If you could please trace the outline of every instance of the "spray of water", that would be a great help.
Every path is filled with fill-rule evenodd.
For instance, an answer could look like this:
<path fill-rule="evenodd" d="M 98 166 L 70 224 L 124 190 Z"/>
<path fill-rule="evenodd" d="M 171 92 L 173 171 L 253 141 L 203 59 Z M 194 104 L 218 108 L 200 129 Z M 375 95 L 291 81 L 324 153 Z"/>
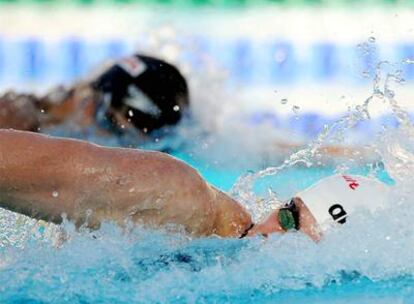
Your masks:
<path fill-rule="evenodd" d="M 276 192 L 269 190 L 268 198 L 259 200 L 260 208 L 256 204 L 258 199 L 253 190 L 254 184 L 266 176 L 276 176 L 299 165 L 312 168 L 318 161 L 320 147 L 327 143 L 341 141 L 358 122 L 370 119 L 369 109 L 378 102 L 387 102 L 399 123 L 398 130 L 383 130 L 375 147 L 387 171 L 396 181 L 393 208 L 374 215 L 361 212 L 349 219 L 349 224 L 327 234 L 318 245 L 299 233 L 272 235 L 266 241 L 260 237 L 242 240 L 211 238 L 193 240 L 182 234 L 173 234 L 163 231 L 148 231 L 141 227 L 131 227 L 124 230 L 111 223 L 104 223 L 98 232 L 76 231 L 72 224 L 65 222 L 66 240 L 63 244 L 54 242 L 60 231 L 53 232 L 34 221 L 22 220 L 14 214 L 2 212 L 0 219 L 0 299 L 4 302 L 28 302 L 32 300 L 45 303 L 104 302 L 130 303 L 135 302 L 183 303 L 246 302 L 262 301 L 273 302 L 311 302 L 308 297 L 314 295 L 314 302 L 321 302 L 321 296 L 326 291 L 325 303 L 332 303 L 331 299 L 339 292 L 343 296 L 354 293 L 356 297 L 368 294 L 376 298 L 384 293 L 395 302 L 402 298 L 409 304 L 413 298 L 414 256 L 411 251 L 414 247 L 413 200 L 403 192 L 414 188 L 410 175 L 414 170 L 413 153 L 413 128 L 408 115 L 398 104 L 393 86 L 402 83 L 398 71 L 384 71 L 395 66 L 387 62 L 377 64 L 373 93 L 360 105 L 350 110 L 348 114 L 333 124 L 325 127 L 322 133 L 308 146 L 289 157 L 279 166 L 251 173 L 241 178 L 233 189 L 234 195 L 260 216 L 258 209 L 266 210 L 278 203 Z M 294 293 L 294 300 L 288 298 Z"/>
<path fill-rule="evenodd" d="M 268 167 L 263 170 L 255 172 L 250 172 L 240 177 L 232 189 L 232 194 L 241 201 L 258 217 L 263 216 L 267 211 L 272 209 L 281 204 L 275 191 L 269 191 L 269 197 L 265 199 L 258 199 L 253 190 L 255 183 L 262 178 L 268 176 L 276 175 L 284 170 L 300 165 L 304 165 L 308 168 L 320 163 L 321 155 L 320 151 L 323 146 L 329 144 L 341 143 L 346 137 L 347 132 L 351 131 L 359 122 L 363 121 L 370 120 L 370 107 L 375 105 L 379 102 L 387 102 L 391 111 L 398 122 L 398 131 L 394 130 L 390 131 L 393 134 L 384 138 L 394 137 L 399 132 L 398 141 L 392 140 L 382 141 L 381 149 L 376 148 L 373 152 L 381 155 L 391 176 L 395 178 L 401 183 L 405 180 L 408 180 L 408 175 L 414 164 L 413 146 L 414 136 L 414 129 L 408 113 L 404 109 L 399 106 L 395 96 L 395 90 L 392 86 L 404 84 L 404 80 L 401 75 L 402 71 L 397 64 L 393 64 L 387 61 L 381 61 L 376 66 L 372 92 L 363 102 L 350 109 L 347 114 L 330 125 L 325 125 L 322 132 L 318 135 L 316 139 L 310 143 L 304 148 L 292 154 L 278 166 Z M 338 165 L 337 170 L 343 174 L 349 167 Z M 403 142 L 409 142 L 409 149 L 402 148 L 400 142 L 404 136 Z M 262 202 L 266 201 L 266 208 L 257 208 L 257 202 Z M 409 60 L 405 60 L 402 64 L 413 64 Z M 377 135 L 384 137 L 384 132 Z M 399 160 L 397 164 L 395 160 Z"/>

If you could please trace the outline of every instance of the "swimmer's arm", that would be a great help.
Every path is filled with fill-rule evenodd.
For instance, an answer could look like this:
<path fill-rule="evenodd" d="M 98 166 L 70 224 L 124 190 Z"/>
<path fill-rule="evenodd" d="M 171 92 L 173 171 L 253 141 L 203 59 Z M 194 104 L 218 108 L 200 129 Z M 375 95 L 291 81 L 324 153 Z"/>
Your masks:
<path fill-rule="evenodd" d="M 366 158 L 374 155 L 374 152 L 365 147 L 364 148 L 360 147 L 353 146 L 337 145 L 323 145 L 316 150 L 316 153 L 322 156 L 326 156 L 344 158 Z M 298 149 L 303 148 L 303 145 L 298 143 L 281 142 L 277 142 L 275 145 L 277 152 L 290 153 L 294 150 Z"/>
<path fill-rule="evenodd" d="M 101 147 L 81 141 L 50 137 L 33 133 L 8 130 L 0 130 L 0 206 L 35 218 L 60 223 L 63 212 L 78 225 L 86 224 L 91 228 L 97 227 L 102 220 L 113 220 L 121 224 L 129 216 L 138 215 L 133 220 L 163 225 L 168 223 L 183 225 L 189 233 L 196 235 L 217 234 L 223 236 L 239 236 L 251 223 L 251 218 L 241 205 L 222 192 L 210 186 L 195 170 L 184 163 L 165 154 L 157 152 L 145 152 L 137 150 Z M 88 210 L 93 211 L 88 219 Z"/>
<path fill-rule="evenodd" d="M 145 167 L 148 162 L 145 158 L 148 153 L 144 153 L 137 150 L 106 148 L 82 141 L 70 139 L 56 138 L 30 132 L 0 129 L 0 207 L 35 218 L 60 224 L 63 214 L 78 226 L 86 224 L 89 228 L 97 228 L 102 220 L 113 220 L 121 223 L 125 218 L 130 207 L 150 198 L 153 190 L 150 186 L 159 184 L 154 182 L 146 185 L 142 180 L 142 173 L 152 172 Z"/>
<path fill-rule="evenodd" d="M 91 201 L 90 192 L 85 191 L 86 177 L 81 172 L 82 168 L 93 165 L 93 155 L 94 145 L 74 140 L 58 139 L 34 133 L 0 129 L 0 207 L 36 218 L 56 223 L 60 223 L 62 219 L 61 215 L 66 214 L 72 219 L 76 221 L 82 216 L 80 207 L 87 201 Z"/>

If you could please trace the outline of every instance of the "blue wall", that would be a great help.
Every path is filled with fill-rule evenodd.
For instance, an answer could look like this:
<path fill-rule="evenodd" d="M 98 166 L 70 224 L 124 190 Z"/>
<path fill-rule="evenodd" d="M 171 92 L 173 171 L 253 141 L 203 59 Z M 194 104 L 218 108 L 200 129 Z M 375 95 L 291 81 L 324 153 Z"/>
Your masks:
<path fill-rule="evenodd" d="M 214 40 L 207 37 L 198 37 L 198 44 L 201 51 L 210 56 L 221 66 L 229 71 L 230 82 L 243 85 L 278 85 L 282 84 L 299 85 L 309 82 L 326 83 L 337 81 L 347 82 L 353 85 L 369 83 L 374 72 L 375 64 L 380 59 L 381 47 L 361 53 L 354 45 L 337 45 L 330 42 L 320 42 L 306 47 L 305 51 L 290 41 L 276 39 L 265 42 L 256 42 L 245 39 L 240 39 L 221 41 Z M 105 59 L 120 57 L 129 53 L 134 49 L 136 42 L 116 39 L 112 40 L 94 42 L 75 38 L 67 38 L 54 42 L 47 42 L 40 39 L 28 37 L 24 39 L 16 40 L 5 39 L 0 37 L 0 87 L 11 86 L 23 86 L 27 84 L 54 84 L 64 82 L 68 82 L 85 75 Z M 392 58 L 386 58 L 391 61 L 401 61 L 405 59 L 414 59 L 414 40 L 385 47 L 392 49 Z M 195 70 L 204 68 L 197 58 L 197 54 L 183 48 L 181 60 L 190 63 Z M 402 65 L 404 76 L 407 81 L 414 81 L 414 65 Z"/>

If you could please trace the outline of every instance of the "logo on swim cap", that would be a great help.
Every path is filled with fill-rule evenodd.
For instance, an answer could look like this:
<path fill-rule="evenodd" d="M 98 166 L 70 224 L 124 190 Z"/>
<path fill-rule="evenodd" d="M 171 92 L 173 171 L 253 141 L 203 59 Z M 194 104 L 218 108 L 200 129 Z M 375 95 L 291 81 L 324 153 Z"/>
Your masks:
<path fill-rule="evenodd" d="M 345 211 L 343 206 L 339 204 L 335 204 L 331 206 L 328 211 L 331 216 L 332 216 L 333 220 L 341 224 L 343 224 L 346 222 L 347 212 Z"/>
<path fill-rule="evenodd" d="M 351 177 L 346 175 L 342 175 L 342 176 L 348 184 L 349 188 L 353 190 L 355 190 L 358 186 L 359 188 L 359 184 L 357 180 Z"/>
<path fill-rule="evenodd" d="M 132 57 L 127 57 L 122 59 L 118 62 L 118 66 L 122 68 L 125 71 L 131 76 L 135 78 L 141 74 L 145 71 L 147 67 L 139 58 L 135 56 L 130 56 Z"/>

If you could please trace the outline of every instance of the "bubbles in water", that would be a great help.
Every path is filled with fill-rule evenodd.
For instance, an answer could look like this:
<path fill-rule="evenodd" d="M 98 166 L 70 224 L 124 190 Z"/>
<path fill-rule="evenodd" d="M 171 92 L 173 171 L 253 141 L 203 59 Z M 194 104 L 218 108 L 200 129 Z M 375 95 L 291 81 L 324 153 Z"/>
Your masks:
<path fill-rule="evenodd" d="M 53 197 L 56 198 L 59 196 L 59 192 L 57 191 L 53 191 L 52 194 Z"/>
<path fill-rule="evenodd" d="M 175 105 L 173 108 L 174 111 L 177 112 L 181 109 L 180 108 L 178 105 Z"/>
<path fill-rule="evenodd" d="M 209 238 L 195 241 L 184 235 L 170 235 L 157 232 L 149 232 L 141 228 L 131 228 L 131 233 L 126 233 L 113 224 L 105 222 L 100 230 L 91 234 L 85 231 L 75 232 L 75 227 L 66 224 L 70 240 L 59 250 L 45 246 L 39 241 L 27 241 L 21 250 L 1 251 L 0 293 L 7 289 L 30 294 L 30 298 L 45 302 L 62 297 L 74 301 L 96 299 L 97 291 L 101 290 L 102 303 L 114 296 L 119 302 L 128 302 L 132 298 L 139 302 L 202 302 L 212 298 L 224 302 L 250 301 L 259 292 L 271 297 L 293 289 L 295 293 L 315 287 L 333 286 L 334 292 L 341 288 L 341 283 L 384 282 L 388 291 L 393 289 L 393 279 L 400 280 L 407 286 L 411 286 L 414 273 L 414 259 L 411 250 L 414 246 L 414 236 L 412 199 L 408 198 L 403 208 L 392 208 L 373 217 L 364 214 L 351 218 L 350 225 L 328 233 L 322 242 L 315 244 L 299 233 L 271 236 L 265 241 L 259 237 L 243 241 Z M 361 121 L 370 119 L 368 105 L 377 101 L 368 97 L 362 104 L 334 123 L 325 126 L 313 143 L 291 155 L 278 166 L 247 174 L 235 186 L 236 193 L 243 203 L 249 204 L 258 217 L 280 204 L 277 178 L 288 169 L 297 166 L 311 166 L 318 158 L 318 149 L 327 142 L 341 143 L 347 132 Z M 408 189 L 414 189 L 411 181 L 413 152 L 411 132 L 406 130 L 399 135 L 391 130 L 384 138 L 384 147 L 380 147 L 387 170 L 398 182 L 405 182 Z M 372 94 L 387 101 L 402 125 L 406 124 L 407 117 L 394 99 L 394 92 L 389 86 L 392 77 L 384 77 Z M 10 219 L 1 216 L 1 240 L 8 244 L 38 229 L 36 225 L 25 223 L 10 233 L 4 227 L 10 224 Z M 267 198 L 258 198 L 253 187 L 255 179 L 274 174 L 276 191 L 269 190 Z M 294 173 L 293 183 L 301 183 L 312 170 L 307 170 L 305 174 Z M 404 198 L 398 185 L 392 204 L 401 204 Z M 344 165 L 337 169 L 346 172 L 353 168 Z M 322 169 L 317 172 L 318 178 L 327 173 Z M 59 286 L 52 289 L 44 289 L 48 286 Z M 292 108 L 292 112 L 299 112 L 299 108 Z M 208 148 L 207 142 L 201 148 Z M 246 277 L 251 279 L 246 285 Z M 31 288 L 21 288 L 22 284 Z"/>
<path fill-rule="evenodd" d="M 387 102 L 394 116 L 399 122 L 401 127 L 412 130 L 409 116 L 404 110 L 400 108 L 395 98 L 395 91 L 391 89 L 391 84 L 398 81 L 401 70 L 387 61 L 381 61 L 376 66 L 372 93 L 362 104 L 350 109 L 348 114 L 323 129 L 316 139 L 307 147 L 289 156 L 281 165 L 273 167 L 269 167 L 263 170 L 243 176 L 238 180 L 233 189 L 236 193 L 236 197 L 248 205 L 251 200 L 257 199 L 253 190 L 253 185 L 257 180 L 266 176 L 276 175 L 289 168 L 299 165 L 311 166 L 320 162 L 318 158 L 320 147 L 327 143 L 335 143 L 339 144 L 343 143 L 346 138 L 346 132 L 350 131 L 362 121 L 370 120 L 369 105 L 378 101 L 374 97 L 381 99 L 383 102 Z M 407 149 L 402 150 L 400 146 L 394 145 L 394 151 L 391 158 L 397 154 L 399 159 L 414 159 L 413 152 L 407 152 Z M 393 176 L 396 175 L 392 170 L 399 172 L 403 166 L 398 166 L 393 165 L 393 169 L 387 169 Z M 347 163 L 338 166 L 344 173 L 351 169 Z M 405 175 L 398 177 L 403 180 L 407 180 L 407 177 Z M 293 107 L 292 109 L 296 114 L 299 108 Z M 366 44 L 358 47 L 366 49 Z M 379 153 L 378 149 L 369 153 Z M 391 147 L 390 143 L 388 140 L 386 146 Z M 354 159 L 348 159 L 350 163 Z M 414 135 L 410 137 L 414 139 Z"/>
<path fill-rule="evenodd" d="M 282 98 L 280 101 L 281 104 L 284 105 L 288 103 L 288 99 L 286 98 Z"/>
<path fill-rule="evenodd" d="M 371 43 L 375 43 L 376 42 L 376 38 L 372 36 L 368 38 L 368 41 Z"/>

